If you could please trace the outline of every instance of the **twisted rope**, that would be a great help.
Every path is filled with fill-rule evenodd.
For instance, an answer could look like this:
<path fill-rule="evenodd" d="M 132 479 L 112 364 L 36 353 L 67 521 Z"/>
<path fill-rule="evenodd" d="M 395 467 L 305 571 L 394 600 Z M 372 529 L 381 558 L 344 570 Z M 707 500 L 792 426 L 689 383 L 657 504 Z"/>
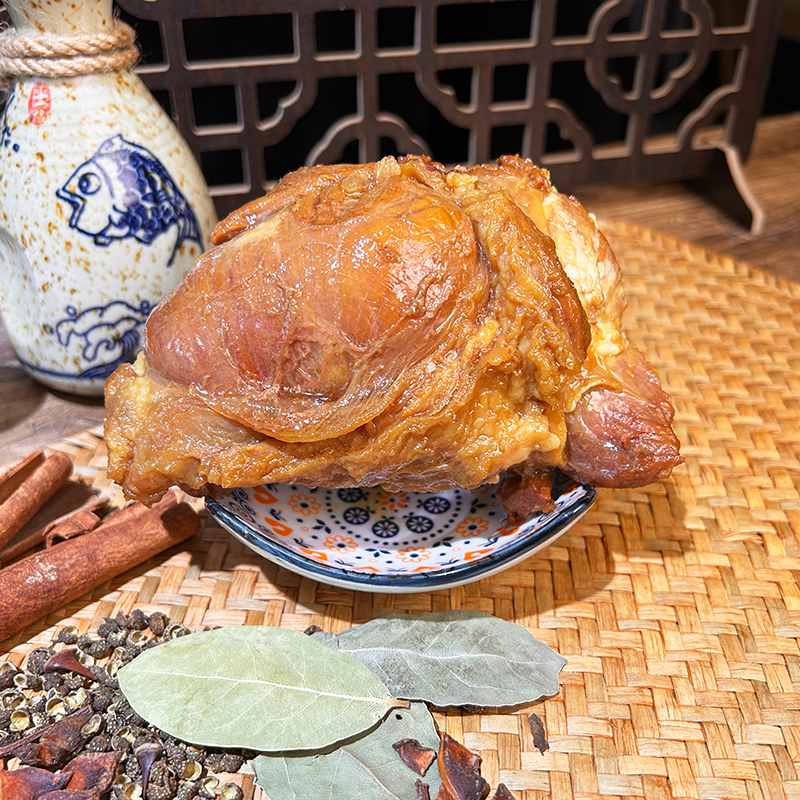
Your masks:
<path fill-rule="evenodd" d="M 117 19 L 109 31 L 63 36 L 50 36 L 44 37 L 20 35 L 12 27 L 0 32 L 0 88 L 7 87 L 14 76 L 29 76 L 58 78 L 118 71 L 130 68 L 138 61 L 139 54 L 133 29 Z"/>

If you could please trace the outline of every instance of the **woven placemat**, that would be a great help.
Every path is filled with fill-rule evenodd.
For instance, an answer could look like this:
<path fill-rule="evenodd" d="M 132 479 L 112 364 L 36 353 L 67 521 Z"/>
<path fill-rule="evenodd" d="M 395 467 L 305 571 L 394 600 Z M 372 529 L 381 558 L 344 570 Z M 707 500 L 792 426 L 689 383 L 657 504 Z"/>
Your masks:
<path fill-rule="evenodd" d="M 515 709 L 435 713 L 439 726 L 482 756 L 482 772 L 494 788 L 500 780 L 524 800 L 622 798 L 779 798 L 800 796 L 800 541 L 800 287 L 674 239 L 623 223 L 602 225 L 622 264 L 629 303 L 624 326 L 657 368 L 676 406 L 676 425 L 686 461 L 667 481 L 634 491 L 599 490 L 596 507 L 556 543 L 515 567 L 481 582 L 434 593 L 390 595 L 345 591 L 305 579 L 265 561 L 210 523 L 200 540 L 131 572 L 41 621 L 5 643 L 0 657 L 20 663 L 34 646 L 49 642 L 60 625 L 75 624 L 83 631 L 121 610 L 161 611 L 191 626 L 261 624 L 304 630 L 310 623 L 335 632 L 390 612 L 474 608 L 521 624 L 568 658 L 556 697 Z M 52 445 L 72 456 L 78 472 L 105 489 L 105 449 L 98 429 Z M 551 748 L 543 754 L 534 747 L 527 719 L 532 711 L 541 718 Z M 239 776 L 248 798 L 265 798 L 248 776 Z"/>

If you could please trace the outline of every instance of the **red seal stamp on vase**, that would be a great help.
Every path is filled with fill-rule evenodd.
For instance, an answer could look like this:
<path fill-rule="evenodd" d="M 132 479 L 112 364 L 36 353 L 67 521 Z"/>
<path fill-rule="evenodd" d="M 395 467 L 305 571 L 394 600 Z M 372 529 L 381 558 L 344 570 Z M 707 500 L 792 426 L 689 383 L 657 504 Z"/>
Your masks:
<path fill-rule="evenodd" d="M 31 123 L 38 126 L 44 123 L 49 118 L 51 107 L 51 93 L 48 85 L 42 82 L 36 82 L 31 91 L 28 102 L 28 118 Z"/>

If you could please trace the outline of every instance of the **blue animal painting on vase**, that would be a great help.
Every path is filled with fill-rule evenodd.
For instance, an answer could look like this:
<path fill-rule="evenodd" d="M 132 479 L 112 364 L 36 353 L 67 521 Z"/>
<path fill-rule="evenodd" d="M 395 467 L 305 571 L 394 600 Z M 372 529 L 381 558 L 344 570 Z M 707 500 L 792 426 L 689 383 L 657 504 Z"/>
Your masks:
<path fill-rule="evenodd" d="M 195 241 L 203 248 L 201 230 L 193 210 L 162 163 L 146 148 L 128 141 L 119 134 L 104 141 L 93 155 L 79 166 L 56 192 L 57 197 L 73 207 L 68 226 L 93 239 L 95 245 L 106 248 L 116 240 L 133 238 L 145 245 L 175 228 L 177 235 L 167 266 L 171 266 L 180 245 L 187 240 Z"/>
<path fill-rule="evenodd" d="M 73 306 L 66 309 L 67 317 L 57 323 L 54 331 L 59 343 L 69 348 L 74 342 L 80 346 L 82 358 L 87 362 L 96 364 L 82 371 L 79 378 L 106 378 L 122 363 L 133 360 L 140 347 L 140 329 L 152 309 L 152 304 L 145 300 L 135 307 L 123 301 L 114 301 L 102 307 L 92 307 L 79 312 Z"/>
<path fill-rule="evenodd" d="M 91 365 L 81 371 L 74 372 L 47 370 L 20 359 L 31 371 L 59 377 L 72 377 L 82 380 L 105 379 L 122 363 L 133 361 L 141 345 L 140 330 L 153 308 L 151 301 L 143 300 L 137 305 L 133 305 L 118 299 L 105 305 L 92 307 L 79 311 L 72 305 L 65 309 L 66 316 L 57 322 L 54 327 L 47 325 L 47 329 L 66 350 L 75 352 L 83 362 Z"/>

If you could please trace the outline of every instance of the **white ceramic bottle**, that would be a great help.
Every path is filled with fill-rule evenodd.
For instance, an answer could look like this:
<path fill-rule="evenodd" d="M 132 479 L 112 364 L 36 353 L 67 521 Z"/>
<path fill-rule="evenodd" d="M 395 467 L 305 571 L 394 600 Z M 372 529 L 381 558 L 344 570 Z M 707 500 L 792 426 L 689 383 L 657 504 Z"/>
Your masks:
<path fill-rule="evenodd" d="M 85 395 L 101 393 L 105 379 L 120 362 L 131 360 L 139 348 L 141 328 L 151 309 L 178 283 L 207 245 L 217 217 L 197 163 L 172 122 L 132 69 L 61 78 L 35 76 L 14 78 L 0 133 L 0 308 L 11 342 L 21 363 L 34 378 L 54 388 Z M 110 30 L 113 25 L 112 0 L 8 0 L 6 4 L 17 33 L 28 37 L 69 36 Z"/>

